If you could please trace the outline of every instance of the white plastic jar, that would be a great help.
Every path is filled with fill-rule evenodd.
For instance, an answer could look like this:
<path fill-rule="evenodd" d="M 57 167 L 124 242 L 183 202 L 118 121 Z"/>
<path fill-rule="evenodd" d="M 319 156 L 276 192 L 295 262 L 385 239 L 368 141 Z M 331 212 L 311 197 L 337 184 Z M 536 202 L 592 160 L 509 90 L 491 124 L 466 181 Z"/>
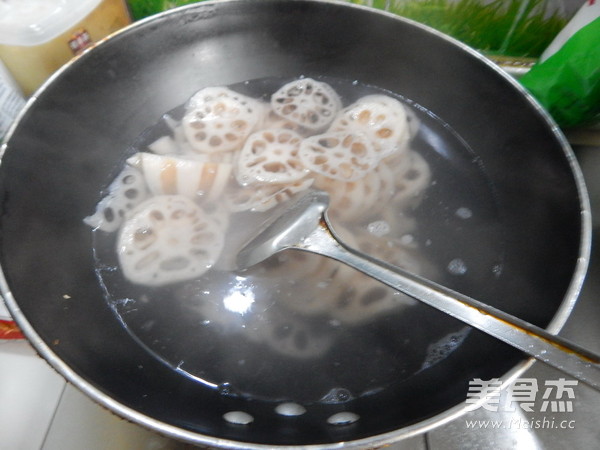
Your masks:
<path fill-rule="evenodd" d="M 0 58 L 20 87 L 24 95 L 28 96 L 40 86 L 49 76 L 75 55 L 79 54 L 94 43 L 131 22 L 128 9 L 124 0 L 0 0 Z"/>

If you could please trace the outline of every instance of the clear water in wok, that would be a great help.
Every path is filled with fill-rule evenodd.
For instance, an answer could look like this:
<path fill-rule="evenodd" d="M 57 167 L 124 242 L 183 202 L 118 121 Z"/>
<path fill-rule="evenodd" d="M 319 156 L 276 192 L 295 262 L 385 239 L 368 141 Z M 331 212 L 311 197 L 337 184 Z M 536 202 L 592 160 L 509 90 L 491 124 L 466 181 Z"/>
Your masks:
<path fill-rule="evenodd" d="M 315 275 L 309 282 L 296 280 L 293 273 L 277 272 L 279 259 L 269 267 L 238 272 L 213 269 L 197 279 L 154 288 L 132 284 L 123 277 L 115 258 L 115 235 L 95 231 L 94 241 L 98 275 L 106 293 L 106 300 L 129 333 L 152 354 L 176 371 L 226 395 L 303 403 L 340 403 L 377 392 L 443 362 L 470 335 L 468 327 L 404 296 L 388 291 L 401 305 L 369 320 L 346 323 L 326 314 L 308 314 L 286 308 L 284 299 L 317 300 L 329 289 L 327 275 Z M 412 212 L 416 225 L 411 232 L 398 238 L 408 239 L 431 268 L 426 275 L 450 287 L 471 295 L 484 297 L 502 271 L 502 237 L 498 206 L 476 149 L 470 149 L 443 119 L 400 96 L 352 81 L 327 79 L 347 104 L 364 95 L 385 93 L 402 101 L 419 120 L 419 129 L 410 146 L 426 160 L 431 170 L 431 182 L 417 208 Z M 168 123 L 181 118 L 183 106 L 169 112 L 164 118 L 144 132 L 129 151 L 128 155 L 145 148 L 156 139 L 172 131 Z M 269 78 L 245 82 L 229 87 L 248 96 L 266 98 L 287 80 Z M 374 287 L 369 295 L 380 296 L 388 288 Z M 318 264 L 310 257 L 305 264 Z"/>

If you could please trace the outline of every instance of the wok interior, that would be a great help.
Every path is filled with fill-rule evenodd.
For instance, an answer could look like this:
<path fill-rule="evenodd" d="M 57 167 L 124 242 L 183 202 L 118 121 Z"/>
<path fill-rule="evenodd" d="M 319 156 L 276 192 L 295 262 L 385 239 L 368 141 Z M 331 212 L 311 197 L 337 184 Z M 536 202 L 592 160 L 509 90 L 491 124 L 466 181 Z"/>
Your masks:
<path fill-rule="evenodd" d="M 234 2 L 200 4 L 160 16 L 117 35 L 80 58 L 49 85 L 29 107 L 8 142 L 0 170 L 2 186 L 1 248 L 0 261 L 9 288 L 26 321 L 56 356 L 75 372 L 77 379 L 131 409 L 186 431 L 238 441 L 271 444 L 314 444 L 359 439 L 390 431 L 427 419 L 464 400 L 470 379 L 500 377 L 523 358 L 521 354 L 473 330 L 460 347 L 442 362 L 377 393 L 342 404 L 314 404 L 306 415 L 290 420 L 273 417 L 273 404 L 219 393 L 175 371 L 148 352 L 127 330 L 108 306 L 95 273 L 91 231 L 81 220 L 93 211 L 103 189 L 118 170 L 137 135 L 200 88 L 269 77 L 319 76 L 358 81 L 403 95 L 445 120 L 471 148 L 491 184 L 500 223 L 493 231 L 502 235 L 504 244 L 502 273 L 493 281 L 452 286 L 537 325 L 546 326 L 559 308 L 571 280 L 579 250 L 581 221 L 577 186 L 562 145 L 537 109 L 509 81 L 461 47 L 406 21 L 363 9 L 320 2 Z M 418 336 L 423 328 L 453 327 L 453 320 L 423 306 L 417 320 L 409 320 Z M 333 413 L 346 410 L 357 412 L 361 420 L 349 426 L 333 427 L 325 421 Z M 248 411 L 256 420 L 248 427 L 225 424 L 222 414 L 237 410 Z M 436 149 L 441 158 L 447 150 L 442 146 Z"/>

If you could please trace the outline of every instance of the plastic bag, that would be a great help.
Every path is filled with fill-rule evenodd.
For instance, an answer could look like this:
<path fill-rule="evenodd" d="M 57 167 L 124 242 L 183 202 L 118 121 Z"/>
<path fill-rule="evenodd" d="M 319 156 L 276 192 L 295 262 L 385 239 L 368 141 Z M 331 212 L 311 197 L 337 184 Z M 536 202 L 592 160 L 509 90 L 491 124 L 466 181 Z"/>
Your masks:
<path fill-rule="evenodd" d="M 593 2 L 587 2 L 580 12 L 595 14 L 590 20 L 585 20 L 582 27 L 572 31 L 573 33 L 560 48 L 554 49 L 552 54 L 546 59 L 533 66 L 529 72 L 520 78 L 520 82 L 541 103 L 560 126 L 566 128 L 593 124 L 600 121 L 600 19 L 597 7 Z"/>

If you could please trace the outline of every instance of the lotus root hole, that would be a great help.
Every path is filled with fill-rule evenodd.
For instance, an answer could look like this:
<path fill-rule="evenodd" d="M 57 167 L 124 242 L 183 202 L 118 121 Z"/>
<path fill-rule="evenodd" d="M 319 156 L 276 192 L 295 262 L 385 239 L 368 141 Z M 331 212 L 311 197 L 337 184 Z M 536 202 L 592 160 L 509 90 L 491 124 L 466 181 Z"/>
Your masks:
<path fill-rule="evenodd" d="M 367 124 L 369 121 L 371 117 L 371 115 L 370 111 L 366 110 L 362 110 L 358 115 L 357 118 L 358 122 L 359 122 L 362 124 Z"/>
<path fill-rule="evenodd" d="M 297 349 L 304 350 L 308 347 L 308 337 L 306 333 L 306 332 L 301 331 L 297 333 L 296 333 L 294 337 L 294 345 L 295 345 Z"/>
<path fill-rule="evenodd" d="M 202 249 L 191 249 L 190 252 L 190 254 L 197 257 L 204 258 L 208 256 L 208 252 L 206 250 Z"/>
<path fill-rule="evenodd" d="M 290 336 L 292 332 L 292 328 L 289 324 L 284 324 L 274 329 L 273 334 L 275 338 L 280 339 L 284 339 Z"/>
<path fill-rule="evenodd" d="M 264 170 L 268 172 L 275 173 L 283 173 L 287 172 L 286 167 L 283 163 L 279 162 L 271 162 L 263 165 Z"/>
<path fill-rule="evenodd" d="M 326 105 L 330 103 L 330 100 L 328 96 L 321 92 L 317 92 L 316 94 L 315 92 L 315 97 L 317 97 L 323 105 Z"/>
<path fill-rule="evenodd" d="M 103 214 L 106 221 L 111 222 L 115 219 L 115 216 L 114 211 L 112 208 L 108 207 L 109 208 L 104 209 Z"/>
<path fill-rule="evenodd" d="M 420 175 L 418 170 L 414 169 L 409 169 L 404 176 L 405 179 L 410 180 L 416 180 L 419 176 Z"/>
<path fill-rule="evenodd" d="M 160 255 L 158 251 L 153 251 L 139 260 L 136 264 L 135 267 L 136 270 L 141 270 L 147 267 L 153 263 L 158 259 Z"/>
<path fill-rule="evenodd" d="M 287 142 L 290 140 L 291 136 L 289 133 L 281 133 L 277 135 L 276 140 L 278 143 L 282 143 L 282 144 Z"/>
<path fill-rule="evenodd" d="M 215 237 L 214 233 L 208 232 L 201 232 L 203 233 L 198 233 L 191 238 L 191 243 L 195 245 L 199 245 L 207 242 L 211 242 L 214 241 Z"/>
<path fill-rule="evenodd" d="M 154 234 L 152 228 L 141 228 L 136 230 L 134 234 L 134 241 L 139 243 L 144 242 L 151 238 L 153 238 Z"/>
<path fill-rule="evenodd" d="M 287 163 L 292 169 L 298 170 L 302 170 L 303 168 L 303 166 L 299 161 L 295 160 L 288 160 Z"/>
<path fill-rule="evenodd" d="M 384 287 L 377 287 L 371 289 L 364 294 L 361 298 L 360 303 L 364 306 L 368 306 L 376 303 L 386 298 L 387 292 Z"/>
<path fill-rule="evenodd" d="M 124 196 L 129 199 L 134 199 L 138 197 L 139 196 L 139 192 L 137 189 L 131 188 L 132 189 L 128 189 L 124 192 Z"/>
<path fill-rule="evenodd" d="M 284 115 L 289 115 L 293 113 L 297 108 L 297 106 L 293 104 L 288 104 L 284 106 L 281 111 Z"/>
<path fill-rule="evenodd" d="M 365 156 L 367 152 L 367 149 L 365 145 L 361 143 L 353 142 L 349 150 L 355 155 L 358 156 Z"/>
<path fill-rule="evenodd" d="M 232 122 L 232 127 L 236 130 L 241 131 L 245 129 L 248 125 L 246 121 L 242 120 L 236 120 Z"/>
<path fill-rule="evenodd" d="M 349 178 L 353 175 L 354 171 L 352 167 L 349 164 L 345 163 L 339 167 L 343 177 L 348 178 Z"/>
<path fill-rule="evenodd" d="M 188 267 L 190 263 L 189 259 L 184 257 L 175 257 L 170 259 L 163 261 L 159 264 L 160 269 L 168 271 L 179 271 L 184 269 Z"/>
<path fill-rule="evenodd" d="M 382 139 L 389 138 L 394 133 L 388 128 L 380 128 L 376 133 L 377 136 Z"/>
<path fill-rule="evenodd" d="M 266 149 L 267 145 L 264 141 L 260 140 L 259 141 L 255 141 L 252 145 L 251 150 L 252 148 L 252 153 L 256 155 L 257 154 L 261 153 Z"/>
<path fill-rule="evenodd" d="M 156 222 L 159 222 L 164 220 L 164 216 L 162 212 L 157 210 L 152 210 L 149 215 L 150 219 Z"/>
<path fill-rule="evenodd" d="M 186 217 L 186 212 L 182 209 L 177 209 L 171 212 L 171 218 L 175 220 L 179 220 L 182 218 Z"/>
<path fill-rule="evenodd" d="M 314 159 L 314 164 L 318 165 L 322 165 L 327 163 L 329 158 L 323 155 L 317 155 Z"/>

